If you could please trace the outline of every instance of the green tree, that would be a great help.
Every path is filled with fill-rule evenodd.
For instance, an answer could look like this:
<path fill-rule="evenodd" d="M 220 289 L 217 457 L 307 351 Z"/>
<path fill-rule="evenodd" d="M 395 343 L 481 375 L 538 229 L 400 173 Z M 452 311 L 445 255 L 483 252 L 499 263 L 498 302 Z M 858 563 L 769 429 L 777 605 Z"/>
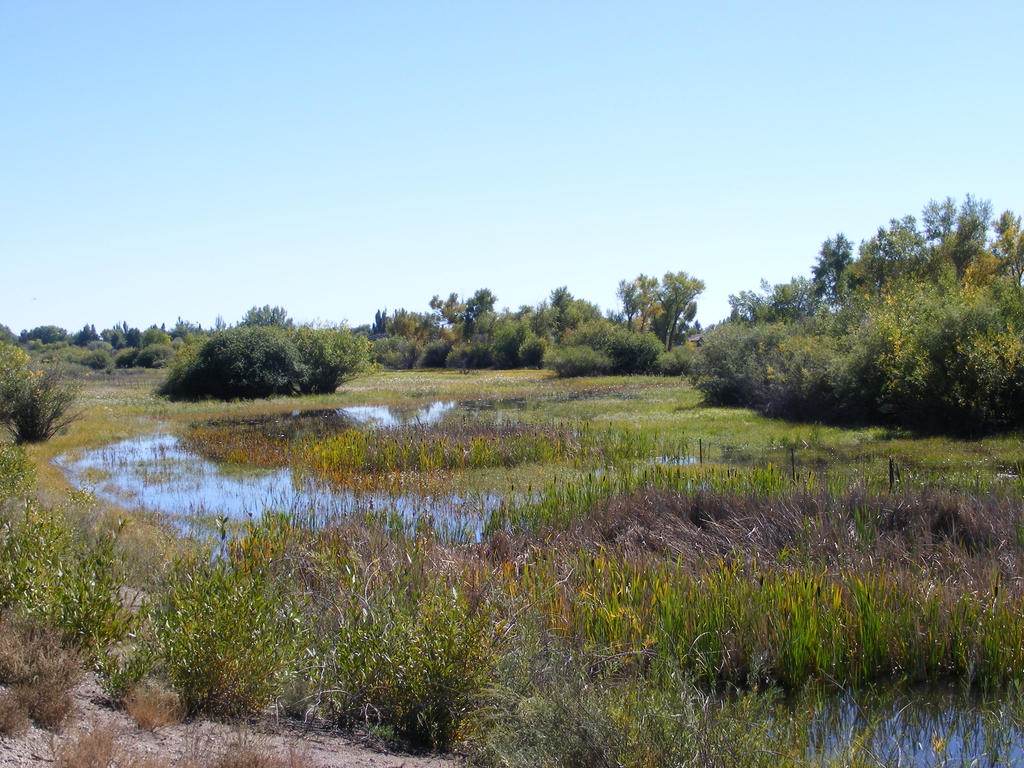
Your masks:
<path fill-rule="evenodd" d="M 467 341 L 471 339 L 473 335 L 481 331 L 482 321 L 492 315 L 497 298 L 489 289 L 481 288 L 476 291 L 466 302 L 463 314 L 463 323 L 462 338 Z"/>
<path fill-rule="evenodd" d="M 845 293 L 845 272 L 853 260 L 853 245 L 843 233 L 838 233 L 834 238 L 826 239 L 822 244 L 817 262 L 812 269 L 812 283 L 815 296 L 834 308 L 839 306 Z"/>
<path fill-rule="evenodd" d="M 929 254 L 924 235 L 918 231 L 915 217 L 909 215 L 899 219 L 891 219 L 888 227 L 880 227 L 875 236 L 861 245 L 859 257 L 850 268 L 851 281 L 862 290 L 876 295 L 891 284 L 904 279 L 921 279 L 927 275 L 930 263 Z"/>
<path fill-rule="evenodd" d="M 369 361 L 369 343 L 366 337 L 353 334 L 346 328 L 301 326 L 295 331 L 294 340 L 299 352 L 304 370 L 298 384 L 300 391 L 305 394 L 333 393 L 343 380 L 365 369 Z"/>
<path fill-rule="evenodd" d="M 996 235 L 992 248 L 993 253 L 999 262 L 1001 271 L 1008 275 L 1020 286 L 1024 280 L 1024 233 L 1022 229 L 1020 216 L 1014 216 L 1012 211 L 1006 209 L 993 225 Z"/>
<path fill-rule="evenodd" d="M 668 272 L 664 275 L 658 292 L 661 314 L 659 321 L 658 334 L 667 351 L 671 349 L 677 337 L 695 317 L 696 313 L 695 297 L 705 289 L 705 282 L 690 276 L 684 271 L 674 273 Z"/>
<path fill-rule="evenodd" d="M 935 265 L 951 264 L 958 280 L 963 281 L 968 269 L 986 254 L 988 233 L 992 217 L 991 203 L 968 195 L 958 209 L 955 199 L 948 197 L 942 202 L 932 200 L 926 205 L 922 213 L 923 234 L 931 249 L 931 258 Z"/>
<path fill-rule="evenodd" d="M 273 327 L 291 329 L 294 325 L 287 312 L 283 307 L 277 306 L 264 305 L 263 307 L 254 306 L 249 309 L 239 324 L 244 326 L 255 327 Z"/>
<path fill-rule="evenodd" d="M 21 343 L 26 344 L 32 341 L 37 341 L 43 344 L 53 344 L 67 341 L 68 335 L 67 331 L 63 328 L 52 325 L 40 326 L 26 331 L 22 331 L 19 338 Z"/>
<path fill-rule="evenodd" d="M 88 346 L 91 342 L 100 340 L 101 338 L 97 332 L 94 325 L 86 324 L 80 331 L 75 334 L 73 342 L 76 346 L 83 347 Z"/>
<path fill-rule="evenodd" d="M 154 325 L 148 328 L 141 334 L 140 341 L 141 348 L 145 348 L 152 345 L 168 345 L 171 341 L 171 336 L 163 330 Z"/>

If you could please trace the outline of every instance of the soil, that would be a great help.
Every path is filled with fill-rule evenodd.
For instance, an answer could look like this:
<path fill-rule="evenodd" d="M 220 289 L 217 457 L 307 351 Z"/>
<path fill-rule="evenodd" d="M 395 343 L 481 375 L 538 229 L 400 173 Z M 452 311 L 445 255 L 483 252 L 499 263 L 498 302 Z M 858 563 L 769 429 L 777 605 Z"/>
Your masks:
<path fill-rule="evenodd" d="M 221 755 L 244 746 L 257 747 L 261 753 L 280 757 L 271 764 L 299 768 L 352 768 L 365 766 L 376 768 L 464 768 L 466 762 L 455 755 L 416 755 L 391 752 L 355 735 L 289 721 L 277 721 L 272 715 L 242 724 L 230 724 L 201 720 L 190 720 L 180 724 L 163 726 L 150 731 L 140 729 L 128 715 L 113 708 L 92 674 L 74 690 L 75 708 L 56 733 L 34 725 L 18 736 L 0 736 L 0 765 L 4 768 L 32 768 L 54 765 L 62 751 L 85 735 L 105 730 L 113 735 L 116 748 L 121 757 L 116 764 L 125 767 L 147 762 L 147 758 L 154 759 L 154 764 L 171 768 L 212 765 Z"/>

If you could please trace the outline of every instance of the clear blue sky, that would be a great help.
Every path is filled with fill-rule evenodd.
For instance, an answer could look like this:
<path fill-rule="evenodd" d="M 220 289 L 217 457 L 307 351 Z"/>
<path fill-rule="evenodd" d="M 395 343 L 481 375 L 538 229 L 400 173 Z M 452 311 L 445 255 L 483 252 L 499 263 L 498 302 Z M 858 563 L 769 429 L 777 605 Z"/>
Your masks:
<path fill-rule="evenodd" d="M 86 323 L 172 324 L 178 316 L 210 326 L 217 316 L 236 322 L 251 305 L 281 304 L 298 320 L 369 322 L 378 307 L 426 310 L 430 296 L 489 287 L 506 307 L 537 303 L 560 285 L 608 310 L 620 279 L 683 270 L 706 281 L 697 316 L 706 325 L 728 315 L 727 295 L 809 272 L 822 241 L 840 230 L 857 243 L 893 217 L 918 213 L 928 199 L 972 194 L 1024 213 L 1024 58 L 1021 54 L 1024 2 L 825 3 L 374 2 L 63 2 L 0 0 L 0 322 L 18 330 L 52 322 L 74 331 Z"/>

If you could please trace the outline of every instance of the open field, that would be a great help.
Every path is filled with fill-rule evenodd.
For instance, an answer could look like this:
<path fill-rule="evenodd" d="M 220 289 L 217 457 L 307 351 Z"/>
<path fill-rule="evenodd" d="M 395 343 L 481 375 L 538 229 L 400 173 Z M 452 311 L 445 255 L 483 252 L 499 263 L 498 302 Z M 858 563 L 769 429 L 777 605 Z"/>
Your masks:
<path fill-rule="evenodd" d="M 744 409 L 706 408 L 692 388 L 665 378 L 625 377 L 561 380 L 541 371 L 381 372 L 357 378 L 332 395 L 235 402 L 170 402 L 154 396 L 152 375 L 99 377 L 85 382 L 82 417 L 64 434 L 29 449 L 41 498 L 24 521 L 15 513 L 31 473 L 11 458 L 4 510 L 8 551 L 20 547 L 0 587 L 0 598 L 53 625 L 97 671 L 111 701 L 126 701 L 140 683 L 162 685 L 192 716 L 247 718 L 273 704 L 288 715 L 418 749 L 457 749 L 483 765 L 873 765 L 1001 765 L 1021 762 L 1021 691 L 1024 664 L 1024 522 L 1020 434 L 972 440 L 916 436 L 882 427 L 846 429 L 771 420 Z M 256 514 L 216 515 L 184 538 L 160 511 L 134 509 L 130 498 L 75 492 L 68 502 L 66 476 L 52 464 L 158 431 L 185 453 L 184 467 L 205 462 L 240 486 L 279 471 L 294 488 L 315 486 L 320 494 Z M 444 528 L 438 511 L 447 494 L 460 498 L 460 527 Z M 57 551 L 77 566 L 55 573 L 46 553 Z M 114 454 L 108 453 L 96 480 L 117 477 Z M 366 414 L 387 414 L 388 424 L 359 421 Z M 329 513 L 316 505 L 343 498 Z"/>

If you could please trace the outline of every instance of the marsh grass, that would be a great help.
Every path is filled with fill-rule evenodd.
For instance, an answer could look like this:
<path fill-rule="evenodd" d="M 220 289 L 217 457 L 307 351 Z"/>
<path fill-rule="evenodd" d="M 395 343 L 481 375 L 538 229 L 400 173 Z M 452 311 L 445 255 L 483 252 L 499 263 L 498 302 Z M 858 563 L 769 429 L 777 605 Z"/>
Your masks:
<path fill-rule="evenodd" d="M 182 431 L 203 420 L 254 420 L 262 414 L 363 403 L 418 404 L 441 398 L 487 401 L 476 424 L 371 431 L 345 437 L 321 463 L 345 482 L 404 492 L 414 474 L 452 484 L 478 472 L 510 489 L 500 507 L 484 521 L 482 536 L 445 537 L 429 524 L 402 525 L 388 512 L 338 519 L 272 514 L 237 525 L 214 554 L 203 548 L 153 582 L 154 611 L 141 616 L 140 643 L 153 642 L 150 671 L 166 677 L 191 710 L 233 716 L 258 713 L 275 698 L 286 712 L 372 732 L 417 748 L 469 744 L 481 763 L 500 765 L 874 765 L 881 759 L 870 723 L 844 735 L 828 753 L 816 753 L 807 736 L 812 709 L 804 692 L 942 680 L 966 690 L 1005 696 L 1020 686 L 1024 659 L 1024 537 L 1019 434 L 970 441 L 779 422 L 738 409 L 710 409 L 687 387 L 646 378 L 555 381 L 545 372 L 384 373 L 355 380 L 333 396 L 240 403 L 154 403 L 135 393 L 102 405 L 142 423 L 155 416 Z M 290 466 L 304 440 L 234 445 L 231 434 L 201 433 L 223 460 Z M 88 413 L 65 440 L 85 428 L 104 435 L 103 418 Z M 888 458 L 902 467 L 901 481 L 889 489 Z M 304 438 L 314 447 L 335 437 Z"/>

